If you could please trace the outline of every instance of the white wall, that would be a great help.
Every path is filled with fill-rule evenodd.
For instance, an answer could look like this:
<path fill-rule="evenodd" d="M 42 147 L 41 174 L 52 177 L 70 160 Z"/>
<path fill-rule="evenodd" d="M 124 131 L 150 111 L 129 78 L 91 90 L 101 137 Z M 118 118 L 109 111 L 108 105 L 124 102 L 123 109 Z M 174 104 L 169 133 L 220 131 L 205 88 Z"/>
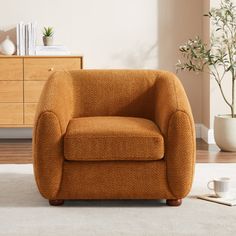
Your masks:
<path fill-rule="evenodd" d="M 65 44 L 74 52 L 85 56 L 84 60 L 86 68 L 157 68 L 157 0 L 66 0 L 8 0 L 1 3 L 1 12 L 0 29 L 8 29 L 12 27 L 17 23 L 21 21 L 27 22 L 36 20 L 38 23 L 38 43 L 42 44 L 41 35 L 41 30 L 43 26 L 53 26 L 55 29 L 55 43 L 60 44 Z"/>

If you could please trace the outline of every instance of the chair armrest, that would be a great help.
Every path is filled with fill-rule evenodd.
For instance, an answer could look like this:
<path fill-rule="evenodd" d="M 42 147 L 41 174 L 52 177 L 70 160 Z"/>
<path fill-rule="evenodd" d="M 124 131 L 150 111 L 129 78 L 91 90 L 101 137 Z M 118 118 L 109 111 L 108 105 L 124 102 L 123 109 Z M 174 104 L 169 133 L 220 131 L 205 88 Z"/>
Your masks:
<path fill-rule="evenodd" d="M 54 199 L 60 187 L 64 157 L 63 150 L 63 135 L 65 134 L 68 123 L 73 116 L 73 98 L 72 79 L 68 73 L 64 72 L 57 72 L 51 76 L 44 86 L 37 109 L 34 128 L 33 141 L 34 171 L 37 184 L 42 195 L 48 199 Z"/>
<path fill-rule="evenodd" d="M 73 117 L 74 107 L 73 91 L 72 78 L 69 72 L 56 72 L 49 78 L 44 87 L 40 97 L 39 103 L 37 109 L 35 120 L 35 126 L 38 120 L 45 112 L 48 113 L 48 112 L 53 113 L 57 117 L 60 124 L 61 130 L 63 134 L 66 130 L 69 120 Z"/>
<path fill-rule="evenodd" d="M 182 198 L 187 195 L 191 188 L 193 178 L 196 148 L 195 131 L 193 118 L 190 106 L 186 94 L 182 85 L 178 78 L 174 74 L 167 72 L 160 72 L 156 84 L 156 99 L 155 122 L 159 127 L 164 137 L 165 147 L 165 157 L 167 169 L 167 177 L 170 190 L 176 198 Z"/>

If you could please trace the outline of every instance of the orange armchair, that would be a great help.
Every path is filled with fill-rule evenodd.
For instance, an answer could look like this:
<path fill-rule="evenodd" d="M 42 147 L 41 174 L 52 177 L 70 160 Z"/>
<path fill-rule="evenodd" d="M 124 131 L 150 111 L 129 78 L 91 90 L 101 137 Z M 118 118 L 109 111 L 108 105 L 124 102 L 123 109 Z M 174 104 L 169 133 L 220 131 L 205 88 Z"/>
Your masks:
<path fill-rule="evenodd" d="M 59 72 L 55 73 L 47 82 L 42 92 L 37 112 L 33 140 L 34 172 L 39 192 L 53 205 L 63 204 L 64 200 L 77 199 L 167 199 L 167 205 L 180 205 L 182 200 L 190 191 L 193 177 L 195 158 L 195 137 L 194 124 L 190 106 L 182 85 L 175 75 L 169 72 L 149 70 L 79 70 L 81 71 Z"/>

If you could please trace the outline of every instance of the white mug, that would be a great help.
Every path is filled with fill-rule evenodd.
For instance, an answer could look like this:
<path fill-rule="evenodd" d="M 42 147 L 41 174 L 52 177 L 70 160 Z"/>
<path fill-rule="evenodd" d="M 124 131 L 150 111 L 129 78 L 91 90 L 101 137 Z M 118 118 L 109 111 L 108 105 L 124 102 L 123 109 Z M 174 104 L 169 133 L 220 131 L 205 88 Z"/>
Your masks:
<path fill-rule="evenodd" d="M 211 181 L 209 181 L 207 187 L 209 188 L 207 189 L 214 190 L 216 195 L 216 196 L 221 198 L 225 198 L 229 197 L 230 191 L 230 178 L 224 177 L 223 178 L 215 179 Z M 213 187 L 210 186 L 211 183 L 213 183 Z"/>

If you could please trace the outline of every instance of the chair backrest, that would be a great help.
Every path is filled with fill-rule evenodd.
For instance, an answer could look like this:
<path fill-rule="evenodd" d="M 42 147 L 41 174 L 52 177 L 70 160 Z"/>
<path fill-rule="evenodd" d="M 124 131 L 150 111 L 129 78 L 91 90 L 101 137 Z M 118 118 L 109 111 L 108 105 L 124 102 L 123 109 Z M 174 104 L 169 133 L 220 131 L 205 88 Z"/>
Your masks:
<path fill-rule="evenodd" d="M 79 71 L 71 71 L 75 104 L 75 116 L 79 117 L 90 116 L 126 116 L 147 118 L 152 120 L 154 119 L 155 97 L 155 93 L 156 91 L 155 86 L 157 71 L 145 70 L 81 70 Z"/>

